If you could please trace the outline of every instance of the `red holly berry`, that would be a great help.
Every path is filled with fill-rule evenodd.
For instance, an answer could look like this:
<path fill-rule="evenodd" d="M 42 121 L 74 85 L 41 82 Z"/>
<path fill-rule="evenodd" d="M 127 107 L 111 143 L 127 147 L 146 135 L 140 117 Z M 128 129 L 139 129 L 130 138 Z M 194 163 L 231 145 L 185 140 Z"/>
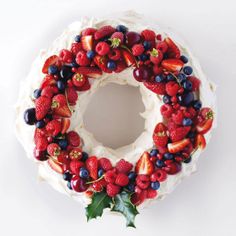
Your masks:
<path fill-rule="evenodd" d="M 109 159 L 105 158 L 100 158 L 99 161 L 99 166 L 105 171 L 111 170 L 112 169 L 112 165 Z"/>
<path fill-rule="evenodd" d="M 59 53 L 59 57 L 62 62 L 67 63 L 71 63 L 73 59 L 73 57 L 72 52 L 66 49 L 62 49 Z"/>
<path fill-rule="evenodd" d="M 80 137 L 77 132 L 73 131 L 71 131 L 67 133 L 67 139 L 70 145 L 74 146 L 75 147 L 79 146 L 80 144 Z"/>
<path fill-rule="evenodd" d="M 109 183 L 106 187 L 106 191 L 108 196 L 113 197 L 115 197 L 120 191 L 120 186 L 114 185 L 116 184 Z"/>
<path fill-rule="evenodd" d="M 149 187 L 150 183 L 150 179 L 148 175 L 138 175 L 136 179 L 136 182 L 137 186 L 141 188 L 142 189 L 147 189 Z"/>
<path fill-rule="evenodd" d="M 96 46 L 95 50 L 96 50 L 97 53 L 101 56 L 107 55 L 109 53 L 110 49 L 109 43 L 108 45 L 106 42 L 99 42 Z"/>
<path fill-rule="evenodd" d="M 50 109 L 51 107 L 51 99 L 47 97 L 43 96 L 40 96 L 39 98 L 35 100 L 35 105 L 36 115 L 36 119 L 39 120 L 43 119 Z"/>
<path fill-rule="evenodd" d="M 132 52 L 134 56 L 140 56 L 142 53 L 143 55 L 143 53 L 145 50 L 143 45 L 141 44 L 135 44 L 132 48 Z"/>
<path fill-rule="evenodd" d="M 58 135 L 61 131 L 61 122 L 57 120 L 51 120 L 51 122 L 50 120 L 46 126 L 46 129 L 48 134 L 54 136 Z"/>
<path fill-rule="evenodd" d="M 88 58 L 86 54 L 86 52 L 81 50 L 82 51 L 80 51 L 76 54 L 76 58 L 75 59 L 77 64 L 79 64 L 81 66 L 86 66 L 90 64 L 90 60 Z"/>
<path fill-rule="evenodd" d="M 166 91 L 169 96 L 175 96 L 177 94 L 180 87 L 179 84 L 173 81 L 169 81 L 171 82 L 166 83 Z"/>
<path fill-rule="evenodd" d="M 106 26 L 104 26 L 97 30 L 94 35 L 95 40 L 98 40 L 107 36 L 108 36 L 112 35 L 115 31 L 115 28 L 111 27 L 113 26 L 108 25 Z"/>
<path fill-rule="evenodd" d="M 174 110 L 173 109 L 171 105 L 167 104 L 163 104 L 160 109 L 161 113 L 164 118 L 170 118 Z"/>
<path fill-rule="evenodd" d="M 154 31 L 152 30 L 146 29 L 142 31 L 141 34 L 141 35 L 145 40 L 150 41 L 155 41 L 156 35 Z"/>
<path fill-rule="evenodd" d="M 61 149 L 59 145 L 55 143 L 52 143 L 48 145 L 47 150 L 48 154 L 53 157 L 59 156 L 61 151 Z"/>
<path fill-rule="evenodd" d="M 131 171 L 131 170 L 133 167 L 133 165 L 129 162 L 123 159 L 122 159 L 116 163 L 116 168 L 119 173 L 123 173 L 126 174 Z"/>

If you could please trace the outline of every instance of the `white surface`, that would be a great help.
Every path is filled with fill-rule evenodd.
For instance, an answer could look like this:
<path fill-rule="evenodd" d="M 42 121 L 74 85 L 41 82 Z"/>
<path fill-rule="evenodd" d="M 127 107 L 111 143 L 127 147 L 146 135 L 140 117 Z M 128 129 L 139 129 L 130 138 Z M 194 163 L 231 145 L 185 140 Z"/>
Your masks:
<path fill-rule="evenodd" d="M 23 1 L 10 1 L 1 7 L 0 21 L 1 27 L 1 69 L 0 104 L 2 108 L 1 127 L 1 149 L 0 182 L 0 201 L 1 231 L 6 235 L 22 234 L 27 235 L 65 235 L 85 233 L 89 235 L 96 234 L 110 235 L 114 233 L 114 227 L 116 235 L 142 235 L 155 233 L 161 235 L 230 235 L 235 235 L 236 207 L 235 201 L 236 195 L 236 174 L 235 167 L 236 161 L 234 152 L 235 126 L 232 125 L 235 120 L 235 111 L 236 103 L 233 97 L 236 84 L 235 79 L 236 33 L 235 35 L 236 18 L 234 13 L 235 7 L 232 0 L 211 4 L 212 1 L 178 1 L 174 4 L 162 1 L 152 1 L 137 3 L 133 1 L 118 1 L 111 4 L 101 0 L 95 11 L 91 9 L 92 2 L 70 1 L 70 5 L 65 1 Z M 114 218 L 104 215 L 102 219 L 87 224 L 82 207 L 75 202 L 56 192 L 45 184 L 38 184 L 36 180 L 36 165 L 25 158 L 24 151 L 16 140 L 12 129 L 14 120 L 13 105 L 16 100 L 20 81 L 26 76 L 32 61 L 37 54 L 40 48 L 48 47 L 55 37 L 70 23 L 82 15 L 101 15 L 108 9 L 119 11 L 121 10 L 134 9 L 140 12 L 157 17 L 163 25 L 172 27 L 186 40 L 198 57 L 206 73 L 218 86 L 218 129 L 214 131 L 212 140 L 198 165 L 198 173 L 184 181 L 175 191 L 163 201 L 158 203 L 151 208 L 143 210 L 136 220 L 137 230 L 125 229 L 123 218 Z"/>

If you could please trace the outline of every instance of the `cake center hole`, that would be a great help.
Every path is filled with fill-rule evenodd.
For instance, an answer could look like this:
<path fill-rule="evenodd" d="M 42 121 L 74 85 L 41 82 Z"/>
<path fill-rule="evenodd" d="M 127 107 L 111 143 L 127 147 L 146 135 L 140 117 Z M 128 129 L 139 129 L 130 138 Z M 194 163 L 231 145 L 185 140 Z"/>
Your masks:
<path fill-rule="evenodd" d="M 85 128 L 94 135 L 95 139 L 100 142 L 105 146 L 115 149 L 133 143 L 135 140 L 142 132 L 144 128 L 144 119 L 138 114 L 145 110 L 144 105 L 141 99 L 141 95 L 139 89 L 135 87 L 126 85 L 120 85 L 113 83 L 112 83 L 100 88 L 94 95 L 90 101 L 84 115 L 84 120 Z"/>

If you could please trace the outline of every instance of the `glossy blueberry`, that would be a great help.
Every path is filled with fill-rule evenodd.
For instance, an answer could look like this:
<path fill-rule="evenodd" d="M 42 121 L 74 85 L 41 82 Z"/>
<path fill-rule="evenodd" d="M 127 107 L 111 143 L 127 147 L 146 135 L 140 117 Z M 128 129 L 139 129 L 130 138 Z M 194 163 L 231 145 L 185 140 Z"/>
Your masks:
<path fill-rule="evenodd" d="M 143 45 L 146 51 L 147 50 L 151 48 L 151 42 L 149 41 L 145 41 L 144 40 Z"/>
<path fill-rule="evenodd" d="M 109 62 L 108 60 L 107 67 L 107 68 L 111 70 L 115 70 L 116 68 L 116 63 L 114 61 L 110 60 Z"/>
<path fill-rule="evenodd" d="M 129 29 L 125 26 L 123 25 L 119 25 L 116 27 L 116 31 L 121 32 L 125 34 L 128 30 Z"/>
<path fill-rule="evenodd" d="M 100 178 L 104 173 L 103 169 L 99 169 L 98 172 L 98 177 Z"/>
<path fill-rule="evenodd" d="M 197 100 L 196 99 L 193 103 L 193 106 L 195 110 L 200 110 L 202 106 L 202 105 L 201 101 Z"/>
<path fill-rule="evenodd" d="M 193 103 L 194 97 L 194 96 L 192 92 L 190 92 L 183 95 L 183 105 L 187 106 L 191 105 L 192 101 Z"/>
<path fill-rule="evenodd" d="M 165 165 L 163 161 L 161 160 L 157 160 L 156 162 L 156 166 L 159 168 L 163 167 Z"/>
<path fill-rule="evenodd" d="M 183 68 L 183 72 L 187 75 L 191 75 L 193 71 L 192 67 L 188 66 L 186 66 Z"/>
<path fill-rule="evenodd" d="M 80 66 L 74 61 L 71 63 L 70 62 L 70 67 L 75 67 L 76 68 Z"/>
<path fill-rule="evenodd" d="M 165 152 L 164 157 L 166 160 L 170 160 L 174 158 L 174 155 L 170 153 L 166 153 Z"/>
<path fill-rule="evenodd" d="M 72 190 L 71 182 L 68 181 L 67 183 L 67 187 L 71 190 Z"/>
<path fill-rule="evenodd" d="M 186 163 L 186 164 L 191 162 L 192 158 L 191 155 L 190 157 L 184 160 L 183 162 Z"/>
<path fill-rule="evenodd" d="M 60 71 L 60 77 L 65 81 L 66 81 L 72 77 L 73 73 L 71 70 L 71 67 L 67 66 L 63 66 L 61 70 Z"/>
<path fill-rule="evenodd" d="M 66 150 L 66 149 L 68 145 L 68 141 L 65 139 L 60 139 L 58 142 L 58 144 L 61 148 L 62 150 Z"/>
<path fill-rule="evenodd" d="M 178 79 L 181 84 L 183 84 L 186 80 L 186 75 L 182 73 L 179 73 L 177 76 Z"/>
<path fill-rule="evenodd" d="M 163 82 L 164 81 L 164 77 L 162 75 L 158 75 L 155 77 L 155 81 L 158 83 Z"/>
<path fill-rule="evenodd" d="M 74 39 L 76 43 L 77 41 L 79 43 L 81 40 L 81 35 L 76 35 Z"/>
<path fill-rule="evenodd" d="M 136 177 L 137 176 L 135 172 L 131 171 L 128 175 L 128 177 L 130 180 L 134 180 Z"/>
<path fill-rule="evenodd" d="M 192 131 L 190 131 L 187 136 L 189 138 L 194 138 L 196 136 L 196 132 Z"/>
<path fill-rule="evenodd" d="M 87 152 L 82 152 L 82 156 L 81 161 L 85 162 L 88 158 L 89 156 Z"/>
<path fill-rule="evenodd" d="M 180 58 L 181 61 L 186 64 L 188 62 L 188 58 L 185 56 L 183 54 Z"/>
<path fill-rule="evenodd" d="M 167 81 L 175 81 L 176 78 L 175 77 L 173 74 L 168 74 L 166 78 L 167 78 Z"/>
<path fill-rule="evenodd" d="M 94 58 L 95 54 L 96 53 L 92 50 L 91 50 L 86 53 L 88 54 L 86 54 L 88 59 L 90 59 Z"/>
<path fill-rule="evenodd" d="M 182 123 L 184 127 L 185 126 L 191 126 L 193 123 L 191 119 L 189 118 L 184 118 Z"/>
<path fill-rule="evenodd" d="M 79 172 L 79 176 L 84 179 L 87 179 L 89 177 L 89 173 L 87 169 L 83 167 L 81 167 Z"/>
<path fill-rule="evenodd" d="M 41 89 L 36 89 L 35 91 L 34 89 L 33 95 L 35 99 L 39 98 L 41 95 Z"/>
<path fill-rule="evenodd" d="M 129 190 L 127 191 L 134 192 L 135 188 L 135 185 L 132 183 L 129 184 L 129 186 L 128 184 L 126 188 Z"/>
<path fill-rule="evenodd" d="M 192 90 L 192 85 L 191 81 L 187 80 L 184 82 L 183 81 L 183 86 L 185 90 L 190 91 Z"/>
<path fill-rule="evenodd" d="M 24 120 L 26 124 L 30 125 L 34 125 L 36 121 L 36 115 L 35 117 L 36 111 L 35 113 L 35 108 L 30 108 L 26 110 L 25 109 L 24 116 Z"/>
<path fill-rule="evenodd" d="M 163 98 L 163 102 L 166 104 L 170 104 L 171 102 L 171 97 L 168 95 L 164 95 Z"/>
<path fill-rule="evenodd" d="M 138 56 L 138 58 L 140 61 L 144 61 L 148 60 L 149 56 L 148 58 L 148 55 L 144 54 L 140 54 L 142 55 Z"/>
<path fill-rule="evenodd" d="M 57 66 L 53 65 L 50 65 L 48 68 L 48 74 L 54 75 L 57 74 L 58 70 Z"/>
<path fill-rule="evenodd" d="M 57 86 L 60 91 L 64 91 L 65 89 L 65 84 L 62 80 L 58 80 L 57 82 Z"/>
<path fill-rule="evenodd" d="M 155 190 L 158 190 L 160 186 L 160 184 L 157 180 L 156 182 L 151 182 L 151 188 Z"/>
<path fill-rule="evenodd" d="M 69 173 L 68 171 L 63 174 L 63 179 L 66 181 L 70 181 L 72 177 L 72 174 L 71 176 L 70 171 Z"/>
<path fill-rule="evenodd" d="M 38 121 L 37 121 L 35 125 L 36 125 L 36 128 L 41 128 L 45 127 L 45 122 L 42 120 Z"/>
<path fill-rule="evenodd" d="M 158 150 L 156 149 L 152 149 L 150 152 L 150 156 L 156 156 L 158 154 Z"/>

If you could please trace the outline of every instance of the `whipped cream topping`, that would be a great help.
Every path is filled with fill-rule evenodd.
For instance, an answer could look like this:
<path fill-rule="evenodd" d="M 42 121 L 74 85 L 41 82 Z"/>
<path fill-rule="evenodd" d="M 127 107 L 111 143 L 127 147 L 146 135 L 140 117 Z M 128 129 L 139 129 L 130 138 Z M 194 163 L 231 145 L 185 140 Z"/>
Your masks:
<path fill-rule="evenodd" d="M 99 157 L 106 157 L 110 159 L 114 165 L 119 159 L 124 158 L 130 162 L 135 164 L 144 151 L 150 150 L 153 146 L 152 134 L 156 124 L 162 121 L 162 117 L 160 113 L 160 107 L 162 103 L 159 96 L 146 88 L 143 84 L 136 81 L 133 77 L 132 72 L 133 68 L 128 68 L 118 74 L 104 74 L 98 79 L 89 79 L 91 83 L 91 89 L 84 92 L 79 92 L 79 97 L 71 119 L 71 123 L 70 130 L 74 130 L 78 132 L 83 141 L 83 150 L 87 152 L 91 155 L 95 155 Z M 113 25 L 124 24 L 131 30 L 139 32 L 145 28 L 149 28 L 165 36 L 169 35 L 179 46 L 183 55 L 186 55 L 189 59 L 189 64 L 193 67 L 194 73 L 201 81 L 200 96 L 203 106 L 211 107 L 216 112 L 215 91 L 215 87 L 205 76 L 197 60 L 192 54 L 185 44 L 178 39 L 178 37 L 168 30 L 161 31 L 159 26 L 153 21 L 148 20 L 142 16 L 133 12 L 125 12 L 115 19 L 106 16 L 106 19 L 84 18 L 77 22 L 72 23 L 54 42 L 50 48 L 46 50 L 42 50 L 33 63 L 31 70 L 25 81 L 22 82 L 18 101 L 16 105 L 16 133 L 17 137 L 23 146 L 28 157 L 34 160 L 33 154 L 34 142 L 33 136 L 34 134 L 34 127 L 24 124 L 23 116 L 24 110 L 35 105 L 32 100 L 32 94 L 35 89 L 38 88 L 44 76 L 41 71 L 43 64 L 48 57 L 54 54 L 58 54 L 61 49 L 65 48 L 69 48 L 74 39 L 75 35 L 79 34 L 84 28 L 91 27 L 97 28 L 109 24 Z M 94 138 L 92 134 L 85 129 L 83 121 L 83 116 L 89 101 L 93 95 L 101 86 L 104 86 L 109 83 L 117 83 L 123 85 L 128 85 L 138 87 L 140 91 L 145 108 L 145 112 L 140 114 L 145 120 L 145 126 L 143 131 L 137 139 L 132 144 L 119 148 L 115 150 L 104 146 Z M 39 180 L 45 181 L 58 191 L 68 195 L 86 205 L 90 203 L 90 198 L 86 197 L 84 193 L 77 193 L 68 189 L 61 175 L 52 170 L 46 162 L 36 162 L 38 165 L 38 172 Z M 193 155 L 191 163 L 187 164 L 182 163 L 182 171 L 173 176 L 169 175 L 167 180 L 162 183 L 156 199 L 162 199 L 176 187 L 183 179 L 196 171 L 196 163 L 201 152 L 198 149 Z M 210 131 L 206 136 L 206 142 L 208 143 L 211 135 Z M 141 206 L 143 206 L 154 200 L 148 200 Z M 214 126 L 217 124 L 215 120 Z"/>

